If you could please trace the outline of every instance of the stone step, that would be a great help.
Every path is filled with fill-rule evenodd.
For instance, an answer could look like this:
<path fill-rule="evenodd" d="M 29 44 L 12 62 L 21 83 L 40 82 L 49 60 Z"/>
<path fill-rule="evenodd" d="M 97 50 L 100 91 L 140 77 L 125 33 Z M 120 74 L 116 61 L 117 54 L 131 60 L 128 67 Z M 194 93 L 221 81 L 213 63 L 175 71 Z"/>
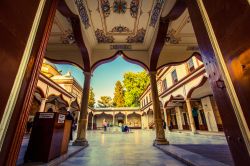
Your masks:
<path fill-rule="evenodd" d="M 221 162 L 217 161 L 214 160 L 200 155 L 196 153 L 191 152 L 181 148 L 177 147 L 173 145 L 153 145 L 164 152 L 169 155 L 180 161 L 181 161 L 186 164 L 192 166 L 228 166 L 228 165 Z"/>

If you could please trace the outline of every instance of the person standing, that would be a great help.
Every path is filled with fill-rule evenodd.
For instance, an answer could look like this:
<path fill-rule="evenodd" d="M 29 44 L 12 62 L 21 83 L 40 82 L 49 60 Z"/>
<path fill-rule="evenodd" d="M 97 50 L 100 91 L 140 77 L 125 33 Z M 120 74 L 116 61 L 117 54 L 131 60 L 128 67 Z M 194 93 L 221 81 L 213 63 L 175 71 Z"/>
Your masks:
<path fill-rule="evenodd" d="M 70 112 L 71 111 L 67 111 L 67 115 L 66 115 L 65 119 L 70 120 L 72 121 L 71 125 L 70 136 L 70 140 L 73 140 L 73 134 L 74 122 L 74 118 Z"/>
<path fill-rule="evenodd" d="M 108 131 L 107 130 L 107 123 L 105 119 L 104 120 L 103 122 L 104 132 Z"/>

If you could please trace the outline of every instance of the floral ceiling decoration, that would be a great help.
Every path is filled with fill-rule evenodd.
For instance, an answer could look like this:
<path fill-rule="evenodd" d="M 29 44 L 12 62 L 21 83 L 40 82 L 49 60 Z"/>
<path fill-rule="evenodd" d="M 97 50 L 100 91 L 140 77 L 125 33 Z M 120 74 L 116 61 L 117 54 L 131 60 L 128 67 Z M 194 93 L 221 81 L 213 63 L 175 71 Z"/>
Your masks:
<path fill-rule="evenodd" d="M 65 44 L 71 44 L 75 43 L 75 38 L 73 32 L 69 31 L 68 30 L 67 34 L 66 34 L 62 36 L 61 37 L 62 43 Z"/>
<path fill-rule="evenodd" d="M 127 39 L 127 43 L 143 43 L 146 31 L 144 28 L 142 28 L 138 30 L 136 35 L 132 36 L 128 36 Z"/>
<path fill-rule="evenodd" d="M 99 44 L 100 43 L 113 43 L 114 41 L 114 40 L 113 36 L 105 35 L 103 30 L 97 29 L 95 32 L 96 38 Z"/>
<path fill-rule="evenodd" d="M 101 5 L 102 11 L 105 17 L 108 17 L 110 14 L 110 5 L 109 0 L 101 0 Z"/>
<path fill-rule="evenodd" d="M 85 36 L 90 42 L 92 47 L 99 49 L 104 48 L 108 48 L 110 43 L 126 44 L 131 43 L 137 43 L 136 47 L 133 47 L 133 49 L 141 50 L 150 46 L 151 40 L 155 33 L 155 29 L 150 27 L 157 23 L 163 5 L 166 0 L 73 0 L 77 6 L 79 14 L 82 20 L 83 26 L 85 30 Z"/>
<path fill-rule="evenodd" d="M 167 34 L 165 40 L 167 43 L 174 44 L 178 44 L 181 40 L 181 38 L 176 38 L 175 35 L 176 31 L 174 29 L 170 29 Z"/>
<path fill-rule="evenodd" d="M 165 1 L 166 0 L 156 0 L 156 2 L 153 9 L 150 21 L 150 26 L 155 27 L 156 24 L 158 20 L 159 16 L 161 12 L 161 10 Z"/>
<path fill-rule="evenodd" d="M 83 2 L 83 0 L 75 0 L 75 3 L 77 7 L 80 17 L 85 27 L 85 29 L 88 29 L 90 26 L 89 20 L 89 16 L 88 16 L 86 8 Z"/>
<path fill-rule="evenodd" d="M 120 33 L 125 32 L 132 32 L 129 30 L 130 29 L 124 26 L 120 25 L 119 26 L 115 26 L 111 31 L 112 32 L 116 32 Z"/>
<path fill-rule="evenodd" d="M 123 14 L 125 13 L 127 8 L 127 4 L 126 0 L 115 0 L 113 4 L 113 9 L 114 13 Z"/>
<path fill-rule="evenodd" d="M 133 18 L 136 18 L 138 13 L 139 5 L 139 0 L 132 0 L 130 4 L 130 13 Z"/>

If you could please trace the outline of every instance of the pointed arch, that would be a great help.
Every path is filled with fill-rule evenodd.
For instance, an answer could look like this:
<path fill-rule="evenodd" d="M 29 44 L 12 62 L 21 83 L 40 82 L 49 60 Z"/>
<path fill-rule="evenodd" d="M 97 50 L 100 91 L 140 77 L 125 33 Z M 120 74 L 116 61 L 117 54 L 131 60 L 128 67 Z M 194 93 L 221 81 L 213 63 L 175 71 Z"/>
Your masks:
<path fill-rule="evenodd" d="M 192 94 L 194 91 L 196 89 L 202 86 L 203 85 L 204 85 L 208 78 L 206 78 L 208 77 L 204 75 L 199 83 L 195 86 L 191 88 L 187 94 L 187 98 L 191 98 Z"/>
<path fill-rule="evenodd" d="M 179 65 L 186 62 L 193 57 L 195 57 L 200 61 L 202 62 L 202 57 L 200 53 L 198 52 L 193 52 L 188 58 L 182 61 L 174 62 L 167 63 L 162 65 L 157 68 L 157 70 L 159 70 L 167 66 L 174 66 Z"/>
<path fill-rule="evenodd" d="M 169 103 L 174 100 L 182 100 L 183 99 L 184 101 L 184 97 L 181 95 L 177 95 L 175 96 L 171 95 L 168 101 L 165 102 L 164 107 L 165 109 Z"/>
<path fill-rule="evenodd" d="M 120 50 L 116 52 L 113 56 L 103 59 L 100 60 L 96 62 L 91 66 L 91 70 L 92 72 L 99 66 L 103 64 L 108 63 L 113 61 L 120 56 L 126 61 L 130 63 L 136 64 L 140 66 L 146 70 L 149 70 L 147 66 L 147 65 L 142 62 L 138 61 L 140 60 L 133 59 L 127 56 L 123 51 Z"/>

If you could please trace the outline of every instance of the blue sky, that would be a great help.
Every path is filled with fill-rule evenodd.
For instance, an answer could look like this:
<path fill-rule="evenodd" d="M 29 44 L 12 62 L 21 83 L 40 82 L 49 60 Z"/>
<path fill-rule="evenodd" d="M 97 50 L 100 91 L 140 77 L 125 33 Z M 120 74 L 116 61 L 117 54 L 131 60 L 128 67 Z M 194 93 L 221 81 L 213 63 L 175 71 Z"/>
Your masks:
<path fill-rule="evenodd" d="M 145 70 L 144 69 L 138 65 L 127 62 L 121 57 L 117 57 L 114 61 L 101 65 L 94 70 L 91 81 L 91 85 L 93 88 L 95 95 L 96 102 L 100 97 L 101 96 L 111 96 L 113 99 L 114 87 L 117 80 L 123 81 L 123 75 L 124 73 L 129 71 L 138 72 Z M 56 64 L 57 68 L 62 71 L 62 74 L 64 74 L 68 71 L 71 71 L 73 75 L 81 86 L 83 85 L 84 76 L 83 75 L 82 70 L 77 67 L 70 65 L 68 65 Z"/>

